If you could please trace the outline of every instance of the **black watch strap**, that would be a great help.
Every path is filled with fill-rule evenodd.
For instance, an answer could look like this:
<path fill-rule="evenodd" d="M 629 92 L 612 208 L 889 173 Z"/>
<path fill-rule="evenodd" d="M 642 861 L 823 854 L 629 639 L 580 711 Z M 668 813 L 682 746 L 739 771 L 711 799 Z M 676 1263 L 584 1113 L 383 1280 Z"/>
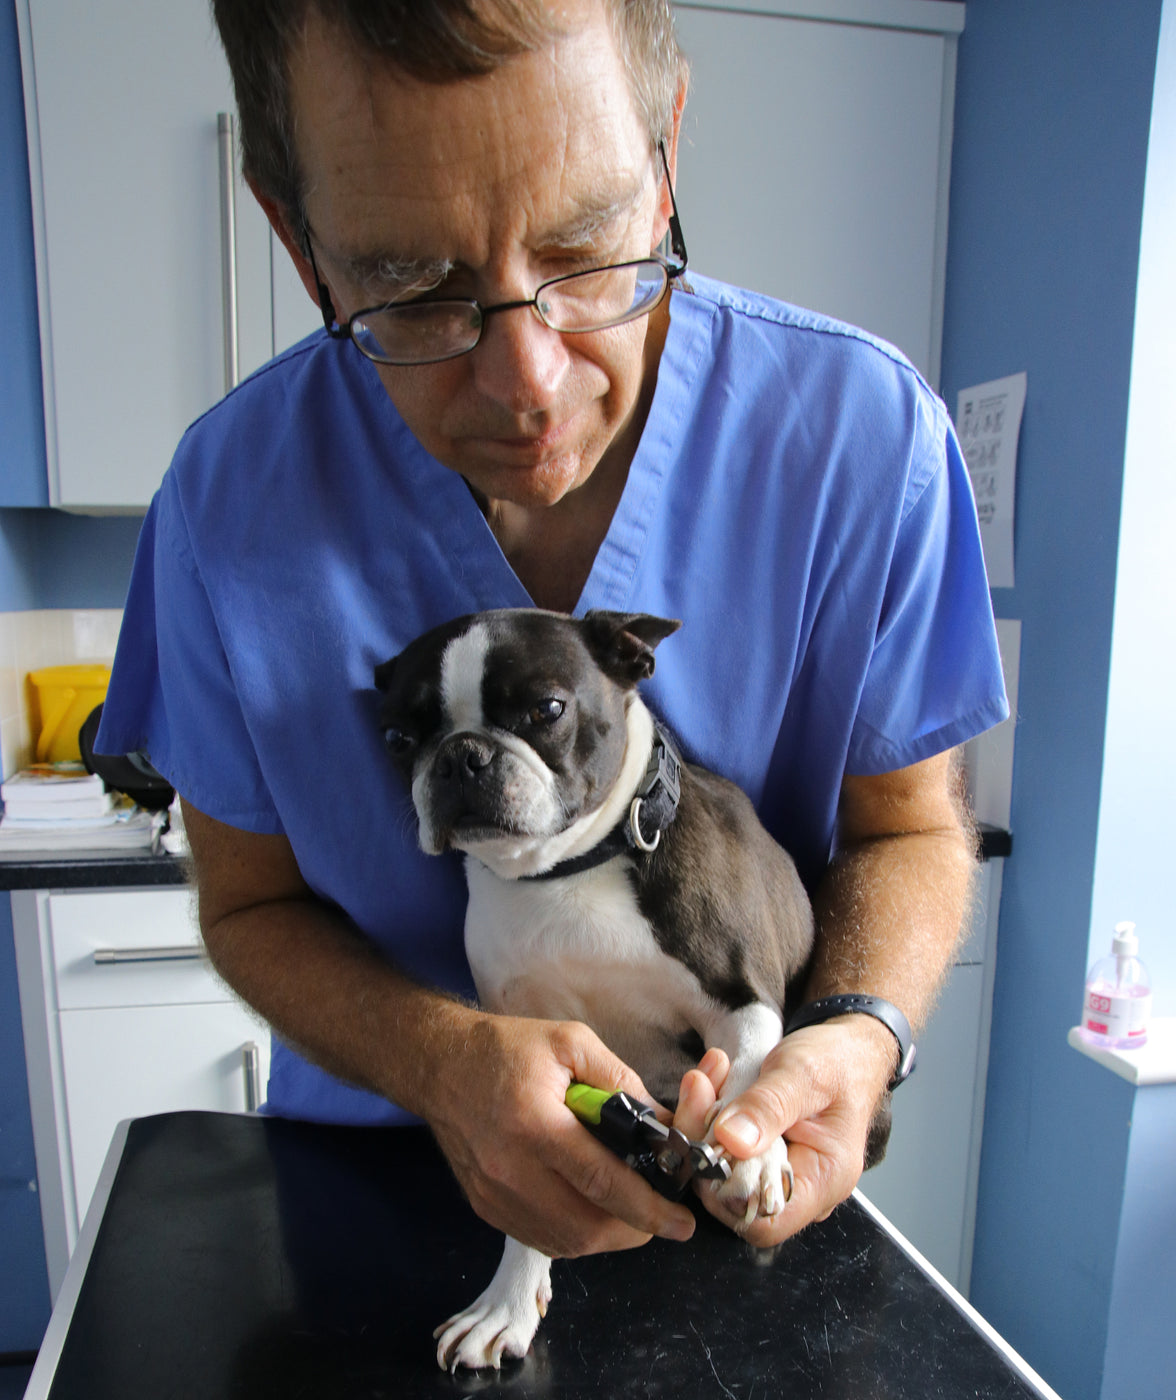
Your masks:
<path fill-rule="evenodd" d="M 783 1031 L 784 1035 L 808 1026 L 818 1024 L 838 1016 L 855 1013 L 870 1015 L 884 1024 L 894 1035 L 899 1047 L 899 1066 L 888 1087 L 891 1091 L 907 1079 L 914 1069 L 916 1061 L 916 1049 L 910 1025 L 904 1013 L 895 1005 L 881 998 L 865 994 L 841 994 L 821 998 L 801 1006 L 790 1018 Z"/>

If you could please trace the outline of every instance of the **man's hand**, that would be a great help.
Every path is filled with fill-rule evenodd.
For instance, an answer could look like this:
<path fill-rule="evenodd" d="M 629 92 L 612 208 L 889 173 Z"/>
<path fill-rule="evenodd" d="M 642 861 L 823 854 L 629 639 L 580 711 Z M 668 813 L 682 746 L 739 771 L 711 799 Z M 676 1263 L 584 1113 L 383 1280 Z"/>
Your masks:
<path fill-rule="evenodd" d="M 839 806 L 838 851 L 813 902 L 819 931 L 806 991 L 809 999 L 854 990 L 884 997 L 902 1008 L 917 1032 L 928 1016 L 965 917 L 975 863 L 970 825 L 961 801 L 958 754 L 944 753 L 888 774 L 845 777 Z M 795 1175 L 793 1199 L 775 1219 L 758 1221 L 745 1235 L 755 1245 L 772 1245 L 828 1214 L 851 1193 L 862 1173 L 870 1121 L 898 1064 L 892 1032 L 871 1017 L 857 1014 L 835 1018 L 785 1036 L 766 1058 L 756 1082 L 718 1113 L 713 1125 L 713 1139 L 735 1158 L 753 1157 L 778 1135 L 784 1135 Z M 688 1136 L 699 1137 L 720 1091 L 715 1075 L 693 1071 L 684 1078 L 675 1122 Z M 713 1214 L 728 1219 L 704 1185 L 699 1194 Z"/>
<path fill-rule="evenodd" d="M 516 1239 L 550 1255 L 569 1257 L 642 1245 L 654 1234 L 673 1240 L 688 1240 L 696 1223 L 688 1208 L 668 1202 L 583 1127 L 563 1101 L 569 1084 L 576 1081 L 611 1090 L 623 1090 L 647 1102 L 653 1101 L 639 1079 L 583 1024 L 478 1014 L 470 1030 L 468 1052 L 449 1060 L 425 1116 L 477 1214 Z"/>
<path fill-rule="evenodd" d="M 712 1139 L 733 1158 L 745 1159 L 761 1153 L 775 1137 L 784 1136 L 795 1175 L 793 1194 L 786 1208 L 773 1218 L 757 1220 L 749 1229 L 725 1209 L 711 1182 L 697 1183 L 696 1190 L 706 1209 L 757 1247 L 772 1246 L 827 1215 L 852 1192 L 863 1170 L 866 1139 L 874 1109 L 894 1069 L 894 1040 L 885 1027 L 877 1026 L 887 1041 L 876 1035 L 867 1016 L 841 1017 L 783 1038 L 766 1059 L 757 1081 L 743 1094 L 721 1109 L 712 1127 Z M 697 1069 L 684 1076 L 675 1123 L 689 1138 L 703 1137 L 720 1092 L 727 1059 L 720 1051 L 710 1051 Z M 721 1070 L 716 1071 L 711 1057 L 721 1060 Z"/>

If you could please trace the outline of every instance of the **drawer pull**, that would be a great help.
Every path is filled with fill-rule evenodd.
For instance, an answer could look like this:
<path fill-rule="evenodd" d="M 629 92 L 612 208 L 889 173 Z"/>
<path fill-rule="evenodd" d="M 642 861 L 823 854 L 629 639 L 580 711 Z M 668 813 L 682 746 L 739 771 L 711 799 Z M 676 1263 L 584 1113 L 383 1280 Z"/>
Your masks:
<path fill-rule="evenodd" d="M 206 960 L 207 955 L 202 946 L 194 944 L 172 946 L 133 948 L 112 948 L 95 950 L 93 960 L 96 965 L 106 965 L 149 962 L 198 961 Z"/>
<path fill-rule="evenodd" d="M 246 1112 L 256 1112 L 260 1105 L 262 1097 L 260 1067 L 260 1050 L 256 1042 L 246 1042 L 242 1048 L 242 1064 L 245 1086 L 244 1100 Z"/>

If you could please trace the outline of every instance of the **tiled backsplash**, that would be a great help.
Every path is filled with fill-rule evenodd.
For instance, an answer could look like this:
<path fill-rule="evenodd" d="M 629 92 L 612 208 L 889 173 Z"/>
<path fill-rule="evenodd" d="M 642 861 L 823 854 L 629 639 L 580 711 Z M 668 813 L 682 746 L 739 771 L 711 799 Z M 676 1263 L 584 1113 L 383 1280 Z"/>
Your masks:
<path fill-rule="evenodd" d="M 33 760 L 33 737 L 30 729 L 26 674 L 41 667 L 82 662 L 110 662 L 113 658 L 122 615 L 120 608 L 96 610 L 48 610 L 0 613 L 0 742 L 2 746 L 3 776 L 7 777 Z"/>

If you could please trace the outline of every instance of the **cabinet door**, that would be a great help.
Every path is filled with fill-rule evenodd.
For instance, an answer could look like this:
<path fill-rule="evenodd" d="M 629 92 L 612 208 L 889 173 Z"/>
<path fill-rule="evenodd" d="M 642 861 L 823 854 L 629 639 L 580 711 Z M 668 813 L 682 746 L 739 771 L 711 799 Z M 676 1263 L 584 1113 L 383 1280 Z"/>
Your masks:
<path fill-rule="evenodd" d="M 691 264 L 700 271 L 851 322 L 897 344 L 935 384 L 939 361 L 955 53 L 954 33 L 913 31 L 911 8 L 875 4 L 868 24 L 818 18 L 831 7 L 813 4 L 813 18 L 798 17 L 804 6 L 788 6 L 790 15 L 738 11 L 779 9 L 768 0 L 718 1 L 705 6 L 675 5 L 678 33 L 693 70 L 679 151 L 678 198 Z M 927 24 L 961 27 L 963 5 L 930 7 Z"/>
<path fill-rule="evenodd" d="M 268 1072 L 268 1031 L 236 1002 L 223 1004 L 148 1006 L 62 1011 L 60 1017 L 62 1063 L 78 1224 L 84 1216 L 116 1125 L 123 1119 L 163 1112 L 193 1109 L 238 1112 L 246 1110 L 248 1074 L 243 1053 L 248 1045 L 258 1047 L 262 1089 Z"/>
<path fill-rule="evenodd" d="M 146 5 L 129 0 L 18 0 L 32 177 L 51 504 L 79 507 L 132 508 L 147 505 L 186 426 L 224 392 L 223 314 L 217 113 L 234 111 L 229 76 L 205 0 Z M 269 225 L 239 179 L 236 187 L 239 342 L 242 374 L 273 354 Z"/>
<path fill-rule="evenodd" d="M 86 1008 L 228 1001 L 232 993 L 212 971 L 200 941 L 193 894 L 184 888 L 174 889 L 58 893 L 47 896 L 43 918 L 51 938 L 56 979 L 57 1006 L 63 1011 Z"/>

